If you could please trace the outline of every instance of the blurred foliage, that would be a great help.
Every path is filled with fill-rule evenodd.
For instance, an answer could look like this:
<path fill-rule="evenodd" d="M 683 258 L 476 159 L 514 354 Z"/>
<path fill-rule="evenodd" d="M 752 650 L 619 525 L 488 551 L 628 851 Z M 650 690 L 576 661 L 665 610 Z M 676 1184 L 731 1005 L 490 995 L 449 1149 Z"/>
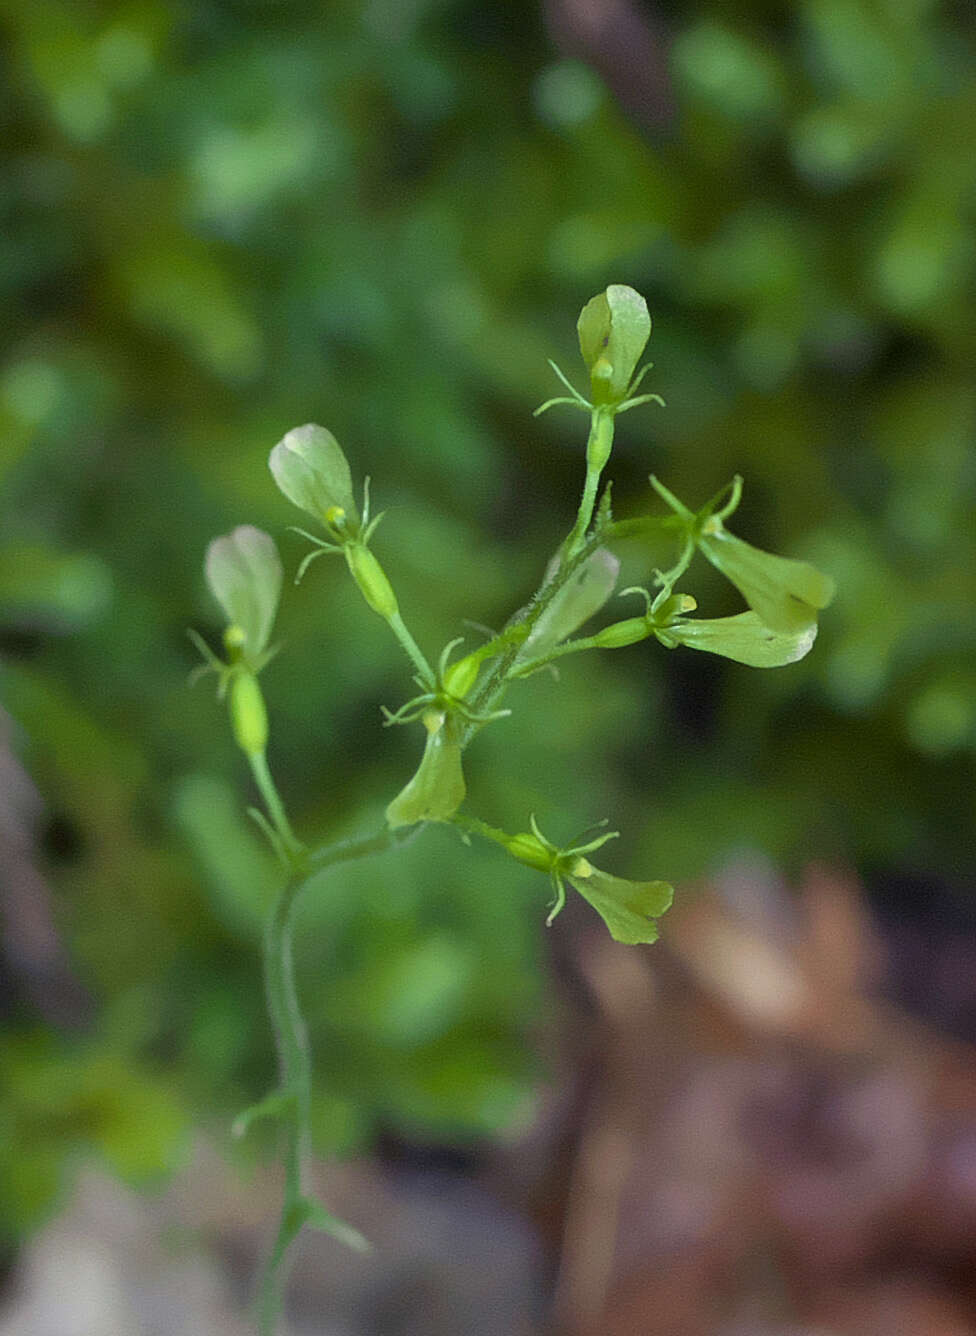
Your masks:
<path fill-rule="evenodd" d="M 807 661 L 771 675 L 651 645 L 564 667 L 559 686 L 535 678 L 512 696 L 517 720 L 490 727 L 469 754 L 470 808 L 518 830 L 531 810 L 558 840 L 606 814 L 624 831 L 616 871 L 681 879 L 702 873 L 744 844 L 792 866 L 814 854 L 848 858 L 869 875 L 906 868 L 954 883 L 972 852 L 976 734 L 976 402 L 973 310 L 976 86 L 972 15 L 925 0 L 802 0 L 798 5 L 701 3 L 669 9 L 672 124 L 640 129 L 633 98 L 663 98 L 621 47 L 619 82 L 558 51 L 533 7 L 442 0 L 122 2 L 0 3 L 5 25 L 0 250 L 6 337 L 0 368 L 0 691 L 50 819 L 43 864 L 74 969 L 97 1004 L 83 1042 L 66 1043 L 27 1004 L 8 1007 L 1 1114 L 0 1216 L 14 1234 L 47 1207 L 67 1165 L 87 1148 L 136 1181 L 169 1168 L 195 1121 L 227 1141 L 230 1116 L 273 1082 L 256 941 L 275 873 L 242 810 L 248 786 L 220 707 L 186 678 L 195 661 L 184 627 L 219 630 L 200 571 L 206 541 L 244 521 L 276 532 L 289 570 L 304 550 L 267 472 L 267 451 L 286 429 L 310 419 L 328 424 L 389 514 L 376 542 L 416 636 L 433 653 L 471 618 L 497 626 L 525 596 L 574 515 L 585 429 L 573 414 L 530 415 L 555 386 L 545 357 L 576 367 L 574 322 L 582 302 L 611 281 L 645 292 L 655 320 L 652 384 L 669 403 L 622 419 L 611 473 L 619 516 L 649 509 L 651 468 L 692 504 L 743 473 L 742 537 L 830 570 L 841 592 Z M 425 1137 L 472 1138 L 512 1127 L 532 1113 L 533 1034 L 543 1022 L 544 883 L 489 851 L 462 849 L 451 832 L 428 832 L 400 857 L 345 869 L 305 900 L 298 943 L 320 1083 L 315 1126 L 322 1151 L 365 1145 L 380 1126 Z M 398 650 L 333 561 L 287 593 L 278 629 L 287 647 L 264 677 L 274 716 L 271 759 L 300 831 L 312 838 L 367 830 L 417 762 L 420 732 L 382 729 L 378 707 L 411 694 Z M 733 595 L 706 568 L 696 589 L 705 616 L 738 611 Z M 633 545 L 620 584 L 643 578 L 667 554 Z M 585 906 L 560 919 L 553 936 L 587 923 Z"/>

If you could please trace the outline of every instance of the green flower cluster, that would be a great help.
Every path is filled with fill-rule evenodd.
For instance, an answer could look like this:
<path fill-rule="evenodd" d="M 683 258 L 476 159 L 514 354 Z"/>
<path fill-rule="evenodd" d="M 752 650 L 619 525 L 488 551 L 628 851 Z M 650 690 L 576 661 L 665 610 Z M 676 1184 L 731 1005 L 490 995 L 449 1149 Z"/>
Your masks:
<path fill-rule="evenodd" d="M 631 588 L 644 599 L 644 612 L 575 639 L 574 633 L 606 604 L 614 590 L 620 564 L 606 546 L 620 529 L 611 518 L 608 487 L 597 509 L 597 485 L 612 448 L 615 416 L 659 396 L 636 393 L 650 366 L 637 370 L 652 328 L 645 300 L 629 286 L 613 285 L 587 302 L 578 320 L 579 349 L 589 374 L 590 398 L 583 397 L 556 368 L 570 394 L 545 403 L 540 411 L 562 402 L 591 414 L 583 497 L 573 530 L 553 559 L 535 599 L 512 618 L 503 632 L 451 663 L 451 655 L 460 640 L 450 641 L 433 669 L 403 622 L 392 584 L 369 545 L 381 516 L 370 519 L 368 478 L 364 485 L 362 509 L 356 505 L 349 462 L 332 433 L 313 423 L 289 431 L 272 450 L 268 464 L 282 494 L 321 526 L 325 537 L 299 530 L 313 545 L 296 578 L 321 554 L 341 554 L 367 605 L 387 622 L 413 664 L 419 694 L 385 717 L 388 724 L 423 723 L 426 737 L 418 770 L 385 809 L 391 831 L 431 822 L 456 821 L 500 841 L 514 857 L 549 874 L 557 896 L 549 922 L 564 904 L 566 883 L 576 888 L 603 917 L 618 941 L 653 941 L 656 920 L 670 903 L 671 889 L 664 882 L 628 882 L 595 869 L 586 856 L 610 837 L 560 849 L 546 841 L 534 824 L 531 834 L 508 837 L 457 813 L 467 795 L 461 756 L 478 729 L 511 713 L 496 706 L 509 685 L 567 654 L 590 649 L 620 649 L 653 637 L 670 650 L 680 646 L 716 654 L 753 667 L 770 668 L 794 663 L 808 653 L 817 634 L 817 615 L 833 598 L 833 582 L 807 563 L 764 552 L 731 533 L 725 524 L 740 502 L 742 486 L 739 478 L 698 511 L 691 511 L 654 476 L 649 480 L 672 514 L 626 522 L 654 526 L 675 536 L 680 554 L 670 570 L 655 572 L 655 590 Z M 229 685 L 232 728 L 261 782 L 269 725 L 256 675 L 272 652 L 267 647 L 281 586 L 281 565 L 270 537 L 244 525 L 210 545 L 205 567 L 211 588 L 227 614 L 226 664 L 204 650 L 224 692 Z M 675 588 L 699 552 L 741 592 L 749 610 L 712 620 L 695 617 L 696 598 Z M 278 804 L 270 802 L 278 847 L 298 849 Z"/>
<path fill-rule="evenodd" d="M 281 591 L 282 567 L 272 538 L 249 525 L 211 542 L 204 565 L 210 589 L 225 613 L 224 660 L 195 638 L 229 702 L 234 737 L 247 756 L 266 811 L 253 811 L 288 870 L 288 879 L 269 919 L 265 948 L 266 989 L 281 1065 L 281 1086 L 239 1119 L 241 1131 L 256 1118 L 274 1116 L 287 1126 L 285 1200 L 262 1291 L 262 1332 L 273 1333 L 280 1304 L 279 1267 L 294 1237 L 306 1225 L 327 1230 L 356 1248 L 366 1245 L 360 1234 L 305 1193 L 301 1161 L 308 1138 L 311 1068 L 294 976 L 290 931 L 293 903 L 316 869 L 392 847 L 406 832 L 432 822 L 453 823 L 465 839 L 474 834 L 498 844 L 514 859 L 545 874 L 554 892 L 547 925 L 562 911 L 569 885 L 599 914 L 616 942 L 653 943 L 675 892 L 665 880 L 630 880 L 602 871 L 590 858 L 618 833 L 597 828 L 561 847 L 548 840 L 531 816 L 529 830 L 511 835 L 459 810 L 467 797 L 462 752 L 481 728 L 511 713 L 498 707 L 511 684 L 576 651 L 623 648 L 653 637 L 670 649 L 682 645 L 766 669 L 795 662 L 809 652 L 817 632 L 817 614 L 833 597 L 833 583 L 809 564 L 765 553 L 725 528 L 741 497 L 740 479 L 695 513 L 652 476 L 651 483 L 672 514 L 614 524 L 608 486 L 598 499 L 600 478 L 612 450 L 615 416 L 659 396 L 636 394 L 648 367 L 636 370 L 652 328 L 644 299 L 628 287 L 615 284 L 586 304 L 578 321 L 580 350 L 591 381 L 588 400 L 555 369 L 571 393 L 547 404 L 568 403 L 591 415 L 583 490 L 574 526 L 550 562 L 535 596 L 481 646 L 452 661 L 459 639 L 447 643 L 433 667 L 405 625 L 393 586 L 369 544 L 382 515 L 370 520 L 368 478 L 364 484 L 362 510 L 356 505 L 349 462 L 332 433 L 311 423 L 288 432 L 271 451 L 270 470 L 283 495 L 320 525 L 325 537 L 299 530 L 314 546 L 298 567 L 297 580 L 321 554 L 341 554 L 368 607 L 385 621 L 408 656 L 419 692 L 396 711 L 384 711 L 387 725 L 423 723 L 424 750 L 415 773 L 386 807 L 384 828 L 374 835 L 309 851 L 294 835 L 267 765 L 268 716 L 257 676 L 274 652 L 269 641 Z M 637 586 L 645 611 L 580 637 L 577 630 L 607 604 L 616 586 L 620 563 L 608 547 L 630 524 L 677 537 L 679 554 L 670 570 L 655 572 L 655 593 Z M 729 618 L 699 619 L 694 595 L 675 589 L 699 552 L 740 591 L 749 609 Z"/>
<path fill-rule="evenodd" d="M 547 920 L 549 925 L 565 904 L 565 882 L 569 883 L 602 917 L 614 939 L 625 944 L 653 943 L 658 937 L 657 921 L 672 905 L 674 888 L 665 881 L 634 881 L 613 876 L 596 868 L 587 856 L 618 836 L 620 832 L 606 832 L 590 840 L 560 848 L 551 843 L 540 831 L 534 817 L 530 817 L 531 831 L 507 837 L 500 832 L 489 833 L 517 860 L 548 875 L 556 895 Z"/>

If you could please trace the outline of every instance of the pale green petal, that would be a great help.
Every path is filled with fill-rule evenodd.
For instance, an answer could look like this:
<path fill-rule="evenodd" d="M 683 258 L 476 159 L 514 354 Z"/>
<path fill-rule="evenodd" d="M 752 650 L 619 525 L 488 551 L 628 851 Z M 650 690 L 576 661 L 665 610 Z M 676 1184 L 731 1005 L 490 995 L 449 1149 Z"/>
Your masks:
<path fill-rule="evenodd" d="M 252 526 L 244 525 L 234 529 L 230 534 L 216 538 L 208 546 L 205 562 L 205 576 L 211 591 L 224 610 L 229 624 L 239 626 L 245 635 L 244 647 L 250 658 L 259 655 L 267 645 L 279 601 L 282 581 L 282 567 L 274 541 L 269 535 Z"/>
<path fill-rule="evenodd" d="M 539 620 L 520 651 L 519 662 L 540 657 L 569 637 L 585 622 L 604 606 L 613 593 L 621 564 L 615 555 L 605 548 L 599 548 L 581 565 L 559 592 Z"/>
<path fill-rule="evenodd" d="M 706 620 L 679 620 L 665 628 L 665 636 L 691 648 L 707 651 L 753 667 L 778 667 L 798 661 L 810 651 L 817 634 L 816 620 L 805 622 L 799 629 L 785 632 L 772 629 L 753 611 L 729 617 Z"/>
<path fill-rule="evenodd" d="M 581 355 L 586 366 L 590 368 L 598 358 L 606 353 L 609 343 L 611 320 L 611 311 L 606 292 L 602 292 L 589 300 L 580 313 L 577 326 Z"/>
<path fill-rule="evenodd" d="M 577 871 L 567 874 L 567 880 L 601 916 L 614 939 L 625 944 L 653 943 L 659 936 L 656 920 L 670 908 L 673 900 L 673 887 L 664 881 L 637 882 L 616 877 L 598 870 L 582 860 L 590 870 L 589 875 L 583 876 Z"/>
<path fill-rule="evenodd" d="M 461 761 L 461 752 L 452 722 L 448 719 L 435 731 L 428 732 L 423 758 L 417 771 L 408 783 L 386 809 L 387 822 L 393 828 L 412 825 L 422 821 L 444 821 L 451 817 L 464 800 L 466 790 Z"/>
<path fill-rule="evenodd" d="M 296 505 L 322 522 L 330 510 L 340 509 L 352 524 L 358 524 L 358 515 L 353 494 L 350 467 L 342 450 L 332 433 L 317 424 L 307 424 L 288 432 L 270 453 L 269 466 L 280 491 Z"/>
<path fill-rule="evenodd" d="M 795 632 L 807 626 L 815 619 L 817 611 L 827 606 L 834 596 L 834 582 L 808 563 L 778 556 L 756 548 L 727 531 L 719 520 L 712 520 L 705 528 L 698 540 L 700 550 L 737 588 L 750 606 L 769 627 L 779 632 Z"/>

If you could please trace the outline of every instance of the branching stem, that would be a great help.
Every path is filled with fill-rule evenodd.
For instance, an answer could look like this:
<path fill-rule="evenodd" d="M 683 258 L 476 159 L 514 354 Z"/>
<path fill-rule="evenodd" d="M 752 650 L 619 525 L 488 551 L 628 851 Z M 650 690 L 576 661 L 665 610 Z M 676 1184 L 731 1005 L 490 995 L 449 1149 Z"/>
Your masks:
<path fill-rule="evenodd" d="M 269 769 L 265 751 L 248 753 L 248 758 L 255 781 L 275 831 L 281 841 L 282 847 L 286 854 L 293 858 L 301 852 L 302 845 L 293 832 L 283 804 Z"/>
<path fill-rule="evenodd" d="M 575 555 L 564 559 L 548 578 L 544 580 L 529 602 L 512 617 L 501 639 L 516 626 L 524 629 L 524 633 L 511 641 L 493 663 L 487 675 L 475 692 L 471 702 L 472 712 L 488 713 L 496 707 L 511 679 L 511 671 L 518 657 L 521 647 L 556 596 L 573 574 L 600 544 L 602 536 L 593 534 L 588 537 Z M 481 726 L 469 722 L 462 731 L 460 741 L 463 749 Z"/>
<path fill-rule="evenodd" d="M 566 641 L 548 650 L 546 654 L 534 659 L 520 663 L 512 674 L 512 678 L 522 678 L 527 677 L 545 667 L 554 660 L 576 652 L 600 647 L 600 641 L 594 636 L 578 638 Z"/>

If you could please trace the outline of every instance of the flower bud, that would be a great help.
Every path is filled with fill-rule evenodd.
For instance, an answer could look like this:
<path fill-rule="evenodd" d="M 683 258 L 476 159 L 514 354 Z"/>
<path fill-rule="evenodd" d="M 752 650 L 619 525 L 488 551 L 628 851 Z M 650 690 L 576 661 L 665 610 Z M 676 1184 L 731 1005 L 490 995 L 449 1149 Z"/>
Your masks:
<path fill-rule="evenodd" d="M 387 620 L 398 613 L 398 603 L 391 585 L 378 560 L 369 548 L 360 542 L 351 542 L 345 546 L 344 551 L 349 569 L 369 607 Z"/>
<path fill-rule="evenodd" d="M 512 836 L 505 841 L 504 846 L 511 855 L 524 864 L 547 873 L 553 868 L 554 855 L 552 850 L 546 847 L 536 835 L 525 832 Z"/>
<path fill-rule="evenodd" d="M 457 700 L 463 700 L 476 682 L 481 663 L 481 659 L 476 651 L 463 657 L 447 667 L 443 675 L 443 687 L 447 694 Z"/>
<path fill-rule="evenodd" d="M 594 405 L 616 405 L 624 400 L 651 332 L 651 321 L 644 298 L 633 289 L 624 285 L 611 285 L 606 291 L 592 298 L 582 310 L 577 326 L 582 357 L 590 372 L 592 401 Z"/>
<path fill-rule="evenodd" d="M 358 532 L 359 518 L 353 495 L 350 467 L 342 450 L 331 432 L 315 424 L 307 424 L 288 432 L 271 451 L 269 466 L 279 489 L 294 504 L 328 526 L 336 526 L 335 518 L 341 519 L 346 526 L 351 526 L 353 533 Z"/>
<path fill-rule="evenodd" d="M 216 538 L 208 546 L 205 562 L 205 576 L 211 592 L 223 608 L 228 620 L 225 644 L 229 652 L 238 651 L 239 655 L 252 660 L 261 655 L 267 645 L 279 601 L 282 579 L 282 567 L 274 541 L 270 536 L 253 526 L 243 525 L 234 529 L 230 534 Z"/>
<path fill-rule="evenodd" d="M 231 683 L 229 704 L 232 727 L 235 739 L 242 750 L 249 755 L 263 752 L 267 746 L 268 736 L 268 718 L 264 700 L 257 678 L 248 671 L 235 671 Z"/>
<path fill-rule="evenodd" d="M 600 648 L 621 648 L 637 643 L 647 638 L 652 634 L 653 628 L 645 616 L 625 620 L 602 629 L 592 637 L 593 646 Z"/>

